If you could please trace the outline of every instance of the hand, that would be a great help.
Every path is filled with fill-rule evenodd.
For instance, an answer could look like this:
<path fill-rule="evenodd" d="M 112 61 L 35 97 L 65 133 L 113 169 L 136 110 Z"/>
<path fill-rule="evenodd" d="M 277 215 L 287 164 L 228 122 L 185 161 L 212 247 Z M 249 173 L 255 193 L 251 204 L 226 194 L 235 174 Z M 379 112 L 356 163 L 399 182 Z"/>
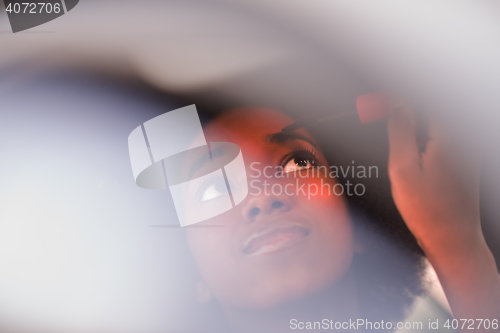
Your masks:
<path fill-rule="evenodd" d="M 423 249 L 445 246 L 463 246 L 465 242 L 476 242 L 482 240 L 479 209 L 479 156 L 471 151 L 471 145 L 459 142 L 459 138 L 454 138 L 432 117 L 428 127 L 428 140 L 420 150 L 417 141 L 417 128 L 415 115 L 408 105 L 404 104 L 391 112 L 388 125 L 390 147 L 389 164 L 389 173 L 393 198 L 399 211 L 407 225 Z"/>
<path fill-rule="evenodd" d="M 408 105 L 404 104 L 391 112 L 388 125 L 390 150 L 389 161 L 389 174 L 393 198 L 400 213 L 436 271 L 450 304 L 454 317 L 458 319 L 479 319 L 500 320 L 500 280 L 493 256 L 487 246 L 481 230 L 479 210 L 479 156 L 461 136 L 452 136 L 434 117 L 429 120 L 428 139 L 421 150 L 417 142 L 417 127 L 414 113 Z M 488 331 L 484 327 L 478 331 Z"/>

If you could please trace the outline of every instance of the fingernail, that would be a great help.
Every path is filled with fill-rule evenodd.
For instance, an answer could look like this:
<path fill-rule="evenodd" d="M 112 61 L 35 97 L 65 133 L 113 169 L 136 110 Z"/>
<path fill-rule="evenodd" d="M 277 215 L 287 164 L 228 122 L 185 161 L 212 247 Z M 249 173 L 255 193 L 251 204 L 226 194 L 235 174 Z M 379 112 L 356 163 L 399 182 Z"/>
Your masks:
<path fill-rule="evenodd" d="M 365 124 L 373 122 L 378 120 L 387 118 L 396 101 L 391 101 L 391 97 L 390 94 L 383 92 L 373 93 L 369 94 L 361 95 L 356 98 L 356 105 L 359 117 L 362 123 Z"/>

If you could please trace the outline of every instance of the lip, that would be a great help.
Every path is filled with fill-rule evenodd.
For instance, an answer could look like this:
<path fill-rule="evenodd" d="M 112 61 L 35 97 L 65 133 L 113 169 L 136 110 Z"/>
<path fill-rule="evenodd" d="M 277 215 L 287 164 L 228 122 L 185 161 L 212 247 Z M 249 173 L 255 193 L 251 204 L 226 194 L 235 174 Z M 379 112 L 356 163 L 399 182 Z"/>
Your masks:
<path fill-rule="evenodd" d="M 242 249 L 242 252 L 247 255 L 259 255 L 273 252 L 294 246 L 299 243 L 310 234 L 310 230 L 301 224 L 295 223 L 273 223 L 265 228 L 251 234 L 246 240 Z"/>

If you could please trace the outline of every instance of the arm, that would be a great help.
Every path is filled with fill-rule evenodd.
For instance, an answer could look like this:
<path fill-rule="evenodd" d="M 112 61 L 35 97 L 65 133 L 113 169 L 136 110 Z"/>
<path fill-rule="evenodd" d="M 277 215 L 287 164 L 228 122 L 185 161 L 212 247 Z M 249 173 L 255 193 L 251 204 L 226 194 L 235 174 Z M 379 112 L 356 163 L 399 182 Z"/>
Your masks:
<path fill-rule="evenodd" d="M 394 201 L 405 222 L 414 235 L 437 273 L 456 319 L 500 319 L 500 279 L 493 256 L 486 244 L 481 229 L 479 211 L 479 160 L 478 156 L 465 158 L 470 152 L 465 145 L 458 145 L 456 140 L 451 139 L 435 120 L 429 124 L 429 139 L 422 153 L 419 149 L 416 138 L 416 124 L 413 112 L 406 104 L 391 113 L 388 125 L 390 149 L 389 164 L 389 173 Z"/>

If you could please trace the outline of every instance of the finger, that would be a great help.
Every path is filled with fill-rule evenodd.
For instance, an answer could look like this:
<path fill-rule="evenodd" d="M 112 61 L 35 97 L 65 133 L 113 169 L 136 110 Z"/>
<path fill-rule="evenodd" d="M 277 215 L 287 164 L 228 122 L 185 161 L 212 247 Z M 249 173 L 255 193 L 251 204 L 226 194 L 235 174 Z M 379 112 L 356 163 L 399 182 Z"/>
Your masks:
<path fill-rule="evenodd" d="M 420 155 L 416 135 L 416 122 L 413 110 L 405 103 L 392 110 L 388 122 L 389 146 L 389 166 L 393 168 L 402 166 L 407 167 L 412 166 L 419 167 Z"/>
<path fill-rule="evenodd" d="M 427 134 L 428 142 L 426 143 L 438 146 L 449 146 L 453 142 L 452 138 L 452 134 L 449 128 L 446 128 L 445 123 L 436 113 L 433 113 L 428 115 L 428 136 Z"/>
<path fill-rule="evenodd" d="M 481 156 L 480 142 L 477 141 L 477 134 L 465 125 L 459 126 L 445 122 L 443 118 L 436 114 L 429 116 L 428 139 L 425 150 L 424 163 L 436 161 L 443 163 L 443 161 L 452 166 L 458 172 L 464 173 L 469 176 L 478 173 Z"/>

